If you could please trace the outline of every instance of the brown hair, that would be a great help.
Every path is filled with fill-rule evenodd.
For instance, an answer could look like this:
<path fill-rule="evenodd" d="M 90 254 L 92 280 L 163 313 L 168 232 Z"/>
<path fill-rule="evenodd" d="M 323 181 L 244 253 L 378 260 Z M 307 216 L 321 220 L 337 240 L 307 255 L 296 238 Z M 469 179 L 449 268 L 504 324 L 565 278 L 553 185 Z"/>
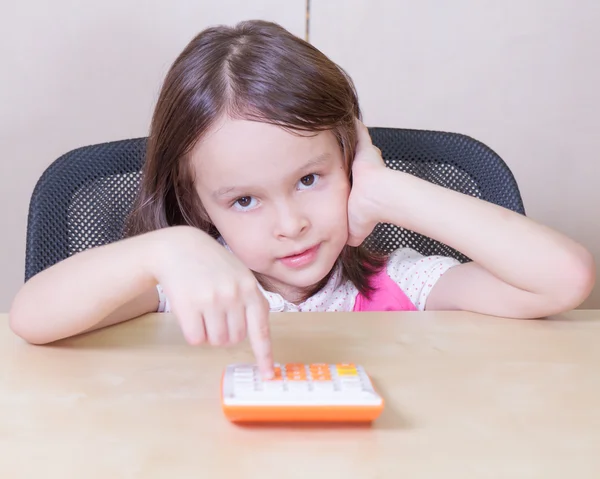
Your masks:
<path fill-rule="evenodd" d="M 341 147 L 350 179 L 356 144 L 355 118 L 361 117 L 357 96 L 353 83 L 343 70 L 312 45 L 293 35 L 277 24 L 264 21 L 245 21 L 233 27 L 221 26 L 206 29 L 192 39 L 172 65 L 165 79 L 152 119 L 140 191 L 127 225 L 127 234 L 131 236 L 170 226 L 181 225 L 194 226 L 217 238 L 219 233 L 206 214 L 193 185 L 194 179 L 188 158 L 190 151 L 217 119 L 224 115 L 274 124 L 291 131 L 313 132 L 327 130 L 334 133 Z M 338 260 L 342 271 L 342 280 L 351 280 L 364 295 L 370 292 L 369 277 L 383 266 L 383 258 L 360 247 L 345 246 Z M 327 282 L 329 275 L 306 294 L 312 295 Z"/>

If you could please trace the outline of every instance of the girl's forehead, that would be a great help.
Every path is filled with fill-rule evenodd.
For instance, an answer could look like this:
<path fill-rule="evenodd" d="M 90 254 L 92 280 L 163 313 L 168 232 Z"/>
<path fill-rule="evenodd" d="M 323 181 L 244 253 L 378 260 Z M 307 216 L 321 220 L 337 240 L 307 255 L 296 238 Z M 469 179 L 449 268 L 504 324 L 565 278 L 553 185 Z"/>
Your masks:
<path fill-rule="evenodd" d="M 295 170 L 304 163 L 312 161 L 316 158 L 326 156 L 341 157 L 341 150 L 333 133 L 328 131 L 312 133 L 297 133 L 288 131 L 278 126 L 255 121 L 226 119 L 219 122 L 201 138 L 191 153 L 191 161 L 197 172 L 204 176 L 233 176 L 254 174 L 262 171 L 262 173 L 275 172 L 283 173 Z"/>

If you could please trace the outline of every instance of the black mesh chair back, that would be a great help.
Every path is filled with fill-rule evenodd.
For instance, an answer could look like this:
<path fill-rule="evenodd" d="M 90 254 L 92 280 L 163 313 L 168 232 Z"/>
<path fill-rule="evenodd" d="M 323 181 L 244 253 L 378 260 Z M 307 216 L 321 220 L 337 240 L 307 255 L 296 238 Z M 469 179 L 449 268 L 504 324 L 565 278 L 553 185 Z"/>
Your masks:
<path fill-rule="evenodd" d="M 36 185 L 30 201 L 27 230 L 25 280 L 54 264 L 78 252 L 117 241 L 123 237 L 125 221 L 132 207 L 139 188 L 147 138 L 136 138 L 82 147 L 69 152 L 54 161 L 41 176 Z M 388 128 L 369 128 L 373 143 L 378 146 L 388 167 L 404 171 L 434 183 L 502 206 L 525 215 L 518 186 L 510 170 L 501 158 L 485 145 L 469 137 L 454 133 Z M 460 253 L 437 241 L 393 225 L 379 224 L 364 244 L 369 248 L 386 253 L 401 247 L 410 247 L 426 255 L 436 254 L 455 257 L 463 262 L 470 260 Z"/>
<path fill-rule="evenodd" d="M 492 150 L 484 144 L 463 134 L 423 130 L 383 128 L 369 128 L 373 144 L 380 148 L 384 160 L 389 168 L 404 171 L 435 184 L 488 201 L 524 215 L 525 211 L 518 184 L 506 163 Z M 453 257 L 462 262 L 470 261 L 465 255 L 437 241 L 409 230 L 389 224 L 379 224 L 365 241 L 366 247 L 382 252 L 389 253 L 400 247 L 410 247 L 425 255 L 440 255 Z"/>

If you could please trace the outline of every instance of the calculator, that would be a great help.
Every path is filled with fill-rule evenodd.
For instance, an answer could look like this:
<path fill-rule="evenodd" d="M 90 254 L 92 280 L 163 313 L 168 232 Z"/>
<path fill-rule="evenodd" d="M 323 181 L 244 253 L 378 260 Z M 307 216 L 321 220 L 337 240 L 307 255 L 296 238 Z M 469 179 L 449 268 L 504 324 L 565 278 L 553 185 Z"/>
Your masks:
<path fill-rule="evenodd" d="M 371 422 L 380 415 L 384 407 L 384 400 L 374 387 L 370 378 L 362 366 L 349 363 L 332 364 L 314 363 L 275 364 L 273 379 L 263 380 L 256 365 L 241 363 L 228 365 L 223 373 L 221 388 L 221 399 L 223 412 L 230 421 L 235 423 L 248 422 Z"/>

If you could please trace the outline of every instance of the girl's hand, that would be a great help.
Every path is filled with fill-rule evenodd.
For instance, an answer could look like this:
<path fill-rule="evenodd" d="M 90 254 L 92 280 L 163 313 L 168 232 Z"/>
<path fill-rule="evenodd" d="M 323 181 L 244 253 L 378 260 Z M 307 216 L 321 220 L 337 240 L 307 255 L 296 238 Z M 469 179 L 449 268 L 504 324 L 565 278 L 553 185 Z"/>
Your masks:
<path fill-rule="evenodd" d="M 273 368 L 269 328 L 269 304 L 258 287 L 256 278 L 235 256 L 202 231 L 189 227 L 174 227 L 158 231 L 161 236 L 156 238 L 159 251 L 156 264 L 156 278 L 163 288 L 171 304 L 171 309 L 177 317 L 186 340 L 191 344 L 209 343 L 213 345 L 231 345 L 243 341 L 248 334 L 260 371 L 267 377 L 271 377 Z"/>
<path fill-rule="evenodd" d="M 357 118 L 356 125 L 358 142 L 352 170 L 353 176 L 353 183 L 348 202 L 349 235 L 348 244 L 352 246 L 359 246 L 372 231 L 380 220 L 380 214 L 377 202 L 377 195 L 378 187 L 381 187 L 381 174 L 387 171 L 379 149 L 373 145 L 367 127 Z"/>

